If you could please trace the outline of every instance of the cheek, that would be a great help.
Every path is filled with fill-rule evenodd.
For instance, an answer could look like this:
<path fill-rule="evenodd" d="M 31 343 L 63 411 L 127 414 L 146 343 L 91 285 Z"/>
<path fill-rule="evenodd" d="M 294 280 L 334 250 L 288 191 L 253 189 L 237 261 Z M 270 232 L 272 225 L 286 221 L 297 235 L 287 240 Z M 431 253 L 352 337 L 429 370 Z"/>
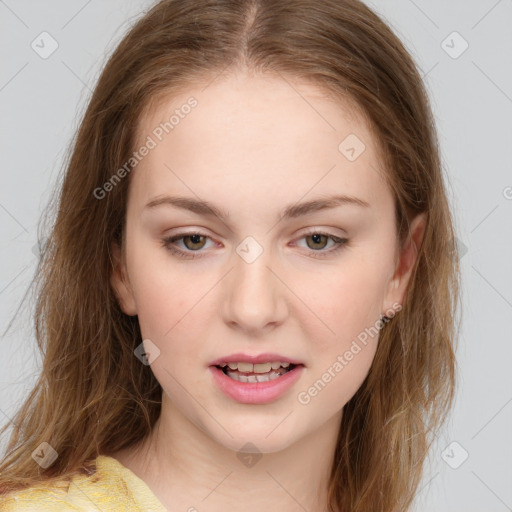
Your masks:
<path fill-rule="evenodd" d="M 302 407 L 314 409 L 317 413 L 308 416 L 312 422 L 322 422 L 342 409 L 358 390 L 361 386 L 368 373 L 375 354 L 375 345 L 369 344 L 365 346 L 360 343 L 356 354 L 352 353 L 350 362 L 346 359 L 343 352 L 339 354 L 340 358 L 334 357 L 332 361 L 315 372 L 315 367 L 312 372 L 312 378 L 305 388 L 300 390 L 297 399 Z M 356 352 L 354 345 L 352 349 Z"/>
<path fill-rule="evenodd" d="M 138 308 L 138 316 L 142 337 L 152 339 L 159 347 L 163 354 L 168 352 L 167 356 L 178 357 L 182 354 L 187 354 L 197 350 L 205 338 L 205 332 L 208 322 L 201 305 L 201 296 L 205 293 L 199 294 L 197 289 L 195 292 L 182 289 L 182 283 L 174 282 L 166 287 L 161 280 L 152 282 L 148 280 L 146 289 L 140 289 Z M 183 361 L 192 361 L 187 357 Z"/>
<path fill-rule="evenodd" d="M 134 248 L 132 254 L 130 282 L 131 281 L 137 307 L 138 320 L 143 339 L 151 339 L 159 348 L 163 355 L 172 346 L 172 353 L 193 349 L 194 340 L 200 339 L 195 330 L 200 331 L 200 326 L 192 320 L 197 318 L 197 308 L 200 308 L 200 300 L 203 293 L 201 287 L 185 278 L 177 269 L 173 267 L 170 259 L 162 248 L 149 251 L 141 248 Z M 181 343 L 176 342 L 180 339 L 188 341 Z"/>
<path fill-rule="evenodd" d="M 377 321 L 380 314 L 380 295 L 376 285 L 378 281 L 377 276 L 362 271 L 331 280 L 330 292 L 323 295 L 317 291 L 308 297 L 312 304 L 317 305 L 321 323 L 310 314 L 308 338 L 313 341 L 310 360 L 312 364 L 308 372 L 308 378 L 297 396 L 298 403 L 306 407 L 311 406 L 317 411 L 322 411 L 321 415 L 324 420 L 344 407 L 361 386 L 369 371 L 377 349 L 379 332 Z M 320 421 L 320 419 L 311 417 L 311 421 Z"/>
<path fill-rule="evenodd" d="M 383 263 L 369 260 L 365 262 L 361 259 L 351 262 L 347 260 L 346 264 L 315 276 L 313 280 L 310 276 L 304 276 L 300 281 L 295 279 L 294 291 L 302 300 L 306 307 L 302 307 L 304 318 L 303 325 L 307 326 L 313 339 L 319 340 L 325 347 L 334 346 L 341 349 L 367 327 L 374 325 L 381 312 L 382 302 L 387 274 L 387 269 Z"/>
<path fill-rule="evenodd" d="M 300 389 L 303 395 L 298 395 L 298 402 L 304 405 L 313 404 L 317 407 L 324 407 L 332 413 L 342 408 L 352 397 L 360 387 L 367 375 L 373 361 L 377 349 L 382 298 L 388 271 L 384 260 L 361 260 L 357 263 L 349 265 L 342 271 L 332 272 L 327 276 L 317 276 L 314 287 L 304 285 L 300 292 L 315 314 L 305 310 L 305 315 L 309 315 L 309 320 L 303 322 L 302 326 L 308 326 L 308 337 L 315 342 L 310 360 L 313 362 L 306 385 L 312 387 Z"/>

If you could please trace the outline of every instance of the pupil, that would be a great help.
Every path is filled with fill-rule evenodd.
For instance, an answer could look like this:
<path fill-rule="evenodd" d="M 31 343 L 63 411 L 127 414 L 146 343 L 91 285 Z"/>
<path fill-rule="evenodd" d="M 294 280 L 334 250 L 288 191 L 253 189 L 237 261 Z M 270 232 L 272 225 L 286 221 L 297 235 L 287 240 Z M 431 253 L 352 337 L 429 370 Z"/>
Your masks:
<path fill-rule="evenodd" d="M 325 235 L 316 233 L 318 234 L 313 234 L 309 236 L 312 240 L 313 244 L 316 245 L 321 244 L 321 241 L 324 236 L 325 238 Z"/>
<path fill-rule="evenodd" d="M 201 243 L 200 239 L 203 238 L 203 235 L 197 234 L 191 234 L 193 235 L 188 235 L 183 239 L 185 240 L 189 239 L 188 240 L 192 246 L 195 246 L 200 245 L 201 247 Z M 189 247 L 189 244 L 186 242 L 184 242 L 186 246 L 190 249 L 196 249 L 199 247 Z"/>

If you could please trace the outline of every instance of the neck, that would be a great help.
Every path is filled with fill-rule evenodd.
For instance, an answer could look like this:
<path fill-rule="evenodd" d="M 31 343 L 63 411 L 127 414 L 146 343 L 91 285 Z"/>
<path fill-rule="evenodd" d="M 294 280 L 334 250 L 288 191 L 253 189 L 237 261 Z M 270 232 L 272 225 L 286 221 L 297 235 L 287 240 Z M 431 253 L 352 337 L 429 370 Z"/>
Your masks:
<path fill-rule="evenodd" d="M 200 429 L 173 406 L 163 392 L 162 413 L 148 438 L 118 459 L 144 481 L 163 505 L 170 510 L 185 510 L 218 511 L 242 506 L 245 511 L 254 512 L 268 509 L 294 511 L 327 511 L 327 491 L 341 419 L 341 411 L 307 436 L 277 451 L 262 454 L 255 445 L 262 442 L 252 443 L 246 439 L 238 444 L 243 449 L 235 450 L 228 448 Z M 271 439 L 272 432 L 266 438 Z"/>

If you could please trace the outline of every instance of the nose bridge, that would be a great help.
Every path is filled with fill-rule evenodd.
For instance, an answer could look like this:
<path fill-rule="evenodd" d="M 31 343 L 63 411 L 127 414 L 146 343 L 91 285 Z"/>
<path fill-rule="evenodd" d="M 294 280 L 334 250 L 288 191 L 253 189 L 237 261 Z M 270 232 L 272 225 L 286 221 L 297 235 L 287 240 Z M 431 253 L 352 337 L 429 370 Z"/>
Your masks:
<path fill-rule="evenodd" d="M 248 236 L 235 248 L 236 252 L 233 256 L 234 268 L 229 280 L 229 290 L 227 296 L 227 320 L 230 324 L 234 322 L 244 329 L 253 329 L 263 328 L 270 323 L 281 323 L 286 315 L 286 304 L 283 295 L 283 286 L 274 274 L 275 270 L 272 268 L 275 264 L 272 257 L 272 251 L 265 247 L 252 236 Z"/>

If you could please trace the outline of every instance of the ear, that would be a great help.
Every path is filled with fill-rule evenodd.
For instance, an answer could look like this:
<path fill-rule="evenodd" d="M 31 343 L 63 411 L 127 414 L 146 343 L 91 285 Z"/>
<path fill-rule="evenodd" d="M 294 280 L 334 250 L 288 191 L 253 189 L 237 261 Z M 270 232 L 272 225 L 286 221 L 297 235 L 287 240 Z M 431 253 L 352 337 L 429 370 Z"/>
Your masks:
<path fill-rule="evenodd" d="M 126 269 L 126 264 L 120 247 L 116 242 L 112 242 L 111 247 L 113 259 L 113 270 L 111 274 L 110 281 L 111 285 L 118 300 L 121 310 L 126 314 L 130 316 L 135 316 L 137 313 L 136 305 Z"/>
<path fill-rule="evenodd" d="M 385 315 L 387 311 L 395 309 L 392 305 L 402 304 L 404 300 L 411 275 L 422 243 L 425 230 L 427 217 L 425 211 L 415 217 L 411 223 L 409 233 L 406 241 L 400 252 L 393 276 L 388 283 L 384 305 L 386 310 L 381 313 Z"/>

